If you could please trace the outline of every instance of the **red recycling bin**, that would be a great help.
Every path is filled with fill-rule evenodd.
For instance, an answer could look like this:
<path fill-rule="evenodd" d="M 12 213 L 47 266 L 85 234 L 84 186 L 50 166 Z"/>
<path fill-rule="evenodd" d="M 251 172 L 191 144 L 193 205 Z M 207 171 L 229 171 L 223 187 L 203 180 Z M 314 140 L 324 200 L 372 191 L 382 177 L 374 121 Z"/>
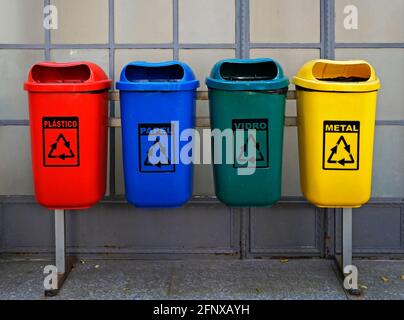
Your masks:
<path fill-rule="evenodd" d="M 50 209 L 82 209 L 90 207 L 99 201 L 104 195 L 106 190 L 108 107 L 108 91 L 112 82 L 98 65 L 88 62 L 61 63 L 43 62 L 34 65 L 31 69 L 27 80 L 24 85 L 24 90 L 28 90 L 32 161 L 35 195 L 38 203 Z"/>

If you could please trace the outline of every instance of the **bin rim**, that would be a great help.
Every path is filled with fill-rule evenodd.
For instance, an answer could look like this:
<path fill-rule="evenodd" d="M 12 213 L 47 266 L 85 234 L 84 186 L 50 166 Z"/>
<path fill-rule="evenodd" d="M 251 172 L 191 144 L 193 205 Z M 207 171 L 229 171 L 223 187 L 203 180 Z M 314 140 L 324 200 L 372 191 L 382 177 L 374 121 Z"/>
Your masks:
<path fill-rule="evenodd" d="M 40 62 L 33 65 L 30 69 L 27 80 L 24 84 L 24 90 L 31 92 L 86 92 L 107 90 L 111 88 L 112 82 L 105 73 L 101 67 L 94 63 L 86 61 L 80 61 L 76 62 Z M 64 69 L 75 67 L 79 67 L 84 66 L 88 68 L 88 79 L 82 82 L 65 82 L 67 83 L 51 82 L 43 83 L 36 81 L 33 72 L 36 68 L 44 67 L 45 68 Z"/>
<path fill-rule="evenodd" d="M 133 61 L 124 66 L 121 72 L 120 81 L 116 81 L 116 88 L 121 91 L 187 91 L 196 90 L 200 85 L 199 81 L 196 78 L 193 71 L 187 64 L 177 60 L 170 61 L 157 62 L 137 61 Z M 126 70 L 131 66 L 136 67 L 157 68 L 176 66 L 181 66 L 183 73 L 182 78 L 172 82 L 168 81 L 132 81 L 127 79 Z"/>
<path fill-rule="evenodd" d="M 215 89 L 233 91 L 266 91 L 287 88 L 289 84 L 288 78 L 284 76 L 283 70 L 279 63 L 275 60 L 270 58 L 259 58 L 257 59 L 224 59 L 216 63 L 213 67 L 210 75 L 206 80 L 206 84 L 209 89 Z M 221 74 L 221 68 L 225 63 L 238 64 L 255 64 L 264 63 L 267 62 L 272 62 L 276 65 L 277 71 L 277 75 L 272 79 L 261 80 L 243 81 L 225 80 Z"/>
<path fill-rule="evenodd" d="M 376 74 L 374 69 L 371 64 L 364 60 L 339 60 L 318 59 L 314 60 L 311 60 L 305 63 L 294 77 L 293 82 L 296 86 L 311 90 L 319 91 L 340 92 L 365 92 L 376 91 L 380 89 L 380 81 Z M 332 66 L 346 66 L 342 69 L 345 73 L 348 67 L 366 65 L 368 68 L 369 75 L 367 81 L 348 82 L 350 81 L 337 81 L 323 80 L 319 79 L 314 75 L 313 70 L 318 64 L 324 64 Z M 342 72 L 341 76 L 345 75 Z"/>

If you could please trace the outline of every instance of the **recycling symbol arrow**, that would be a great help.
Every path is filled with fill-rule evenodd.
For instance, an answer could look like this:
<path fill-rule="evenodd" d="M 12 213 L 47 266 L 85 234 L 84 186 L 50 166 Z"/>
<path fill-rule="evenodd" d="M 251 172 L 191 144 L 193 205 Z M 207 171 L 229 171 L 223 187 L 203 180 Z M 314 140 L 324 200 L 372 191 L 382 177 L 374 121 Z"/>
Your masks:
<path fill-rule="evenodd" d="M 65 138 L 63 134 L 60 134 L 56 140 L 56 142 L 51 145 L 51 149 L 49 153 L 48 154 L 48 158 L 54 159 L 59 158 L 63 160 L 76 157 L 75 156 L 75 155 L 71 149 L 71 145 L 69 141 Z M 68 151 L 67 155 L 64 151 L 62 154 L 57 154 L 58 145 L 61 140 Z"/>
<path fill-rule="evenodd" d="M 260 149 L 260 143 L 256 142 L 255 138 L 251 135 L 250 135 L 243 146 L 240 147 L 240 151 L 239 155 L 237 159 L 240 163 L 245 162 L 253 162 L 251 163 L 258 162 L 266 160 L 265 159 Z M 248 160 L 245 156 L 245 155 L 248 151 L 248 145 L 249 143 L 253 143 L 252 144 L 258 154 L 258 157 L 250 157 Z"/>
<path fill-rule="evenodd" d="M 345 136 L 341 136 L 334 147 L 330 150 L 332 152 L 331 153 L 327 161 L 327 162 L 331 164 L 335 164 L 337 163 L 343 166 L 345 166 L 345 164 L 353 164 L 355 163 L 353 155 L 351 153 L 351 147 L 346 141 L 344 137 Z M 338 152 L 338 148 L 342 142 L 344 146 L 344 148 L 349 155 L 349 160 L 345 159 L 345 157 L 339 160 L 335 160 L 334 158 Z"/>

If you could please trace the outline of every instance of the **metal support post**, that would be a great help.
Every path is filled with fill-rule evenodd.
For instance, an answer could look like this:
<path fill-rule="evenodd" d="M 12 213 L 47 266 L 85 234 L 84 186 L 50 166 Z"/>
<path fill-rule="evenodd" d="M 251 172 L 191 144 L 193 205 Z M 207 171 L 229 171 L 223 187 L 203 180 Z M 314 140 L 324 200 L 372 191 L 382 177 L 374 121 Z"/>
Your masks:
<path fill-rule="evenodd" d="M 335 255 L 337 264 L 344 279 L 346 275 L 344 271 L 346 266 L 351 266 L 352 264 L 352 208 L 343 208 L 342 212 L 341 231 L 339 235 L 341 240 L 341 253 L 337 253 L 337 250 Z M 352 295 L 360 295 L 361 293 L 359 289 L 347 289 L 348 293 Z"/>
<path fill-rule="evenodd" d="M 56 296 L 61 288 L 68 275 L 72 269 L 74 262 L 74 257 L 66 257 L 66 240 L 65 233 L 66 229 L 65 218 L 65 209 L 56 209 L 55 212 L 55 259 L 57 271 L 57 288 L 55 289 L 45 290 L 45 296 Z"/>

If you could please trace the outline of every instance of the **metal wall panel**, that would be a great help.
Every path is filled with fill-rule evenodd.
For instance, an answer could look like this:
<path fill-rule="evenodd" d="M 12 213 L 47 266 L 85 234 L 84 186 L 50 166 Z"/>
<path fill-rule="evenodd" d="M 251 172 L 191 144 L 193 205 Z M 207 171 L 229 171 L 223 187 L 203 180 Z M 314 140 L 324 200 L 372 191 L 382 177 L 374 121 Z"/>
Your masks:
<path fill-rule="evenodd" d="M 353 252 L 354 256 L 399 255 L 404 255 L 404 222 L 403 205 L 398 204 L 386 204 L 376 203 L 366 205 L 361 208 L 353 210 Z M 336 214 L 336 233 L 340 232 L 340 214 Z M 337 240 L 337 251 L 339 252 L 340 248 L 340 244 Z"/>
<path fill-rule="evenodd" d="M 280 256 L 284 255 L 293 256 L 302 256 L 306 255 L 317 256 L 323 256 L 324 246 L 323 242 L 324 236 L 324 210 L 320 210 L 311 205 L 299 203 L 301 204 L 283 204 L 277 205 L 271 208 L 257 209 L 251 209 L 250 214 L 250 231 L 249 238 L 250 252 L 252 257 L 274 256 Z"/>
<path fill-rule="evenodd" d="M 85 211 L 67 213 L 66 225 L 67 251 L 78 253 L 167 254 L 228 254 L 235 255 L 239 254 L 240 216 L 238 210 L 232 210 L 216 203 L 201 205 L 191 204 L 180 209 L 144 210 L 136 209 L 125 203 L 104 203 Z M 52 212 L 32 203 L 3 203 L 0 220 L 2 234 L 0 245 L 3 253 L 39 253 L 52 251 L 54 241 L 53 216 Z"/>

